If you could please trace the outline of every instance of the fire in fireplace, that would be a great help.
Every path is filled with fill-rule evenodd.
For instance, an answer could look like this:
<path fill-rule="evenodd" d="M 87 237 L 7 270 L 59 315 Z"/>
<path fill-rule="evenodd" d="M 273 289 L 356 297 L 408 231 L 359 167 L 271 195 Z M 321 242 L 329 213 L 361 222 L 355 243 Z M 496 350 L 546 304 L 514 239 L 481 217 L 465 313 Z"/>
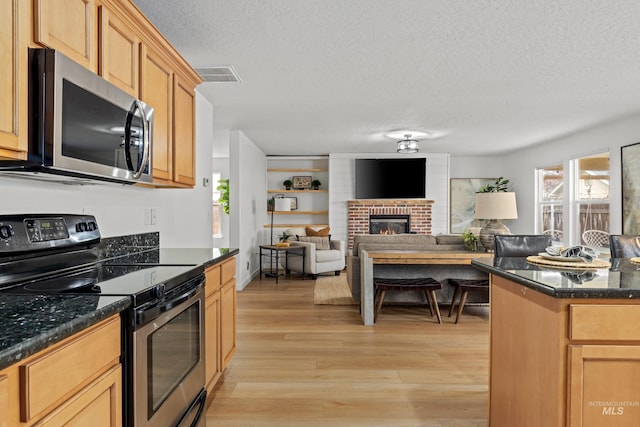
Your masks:
<path fill-rule="evenodd" d="M 409 233 L 410 229 L 410 215 L 370 215 L 369 220 L 369 234 L 400 234 Z"/>

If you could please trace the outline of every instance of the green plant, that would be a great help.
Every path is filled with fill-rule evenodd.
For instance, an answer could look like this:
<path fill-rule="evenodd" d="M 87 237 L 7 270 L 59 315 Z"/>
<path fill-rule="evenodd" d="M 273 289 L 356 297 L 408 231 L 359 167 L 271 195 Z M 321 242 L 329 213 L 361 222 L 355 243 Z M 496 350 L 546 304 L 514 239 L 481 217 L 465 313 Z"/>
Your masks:
<path fill-rule="evenodd" d="M 275 209 L 275 197 L 270 197 L 272 198 L 267 199 L 267 211 L 269 212 L 273 212 Z"/>
<path fill-rule="evenodd" d="M 287 241 L 288 238 L 290 237 L 292 237 L 285 232 L 284 232 L 279 236 L 278 237 L 279 241 L 282 242 Z"/>
<path fill-rule="evenodd" d="M 318 180 L 316 179 L 311 182 L 311 186 L 315 189 L 317 189 L 321 186 L 321 182 Z"/>
<path fill-rule="evenodd" d="M 288 179 L 284 181 L 283 184 L 285 187 L 285 189 L 290 190 L 293 184 L 291 180 Z"/>
<path fill-rule="evenodd" d="M 228 215 L 229 213 L 229 179 L 221 179 L 217 181 L 219 184 L 216 189 L 221 193 L 218 200 L 222 207 L 224 212 Z"/>
<path fill-rule="evenodd" d="M 471 251 L 477 251 L 478 249 L 478 239 L 476 235 L 471 232 L 467 230 L 462 234 L 463 242 L 466 248 Z"/>
<path fill-rule="evenodd" d="M 479 193 L 494 192 L 507 192 L 508 188 L 509 180 L 502 177 L 498 177 L 494 183 L 486 186 L 481 187 L 478 191 Z"/>

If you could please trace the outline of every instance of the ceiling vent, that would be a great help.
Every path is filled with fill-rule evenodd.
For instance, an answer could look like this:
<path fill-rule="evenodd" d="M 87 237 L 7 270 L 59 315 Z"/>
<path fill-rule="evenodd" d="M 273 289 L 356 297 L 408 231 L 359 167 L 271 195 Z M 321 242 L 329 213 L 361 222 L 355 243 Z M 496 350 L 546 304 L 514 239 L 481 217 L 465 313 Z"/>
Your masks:
<path fill-rule="evenodd" d="M 222 67 L 215 67 L 195 68 L 195 70 L 200 76 L 204 82 L 240 82 L 241 80 L 234 68 L 231 66 L 226 66 Z"/>

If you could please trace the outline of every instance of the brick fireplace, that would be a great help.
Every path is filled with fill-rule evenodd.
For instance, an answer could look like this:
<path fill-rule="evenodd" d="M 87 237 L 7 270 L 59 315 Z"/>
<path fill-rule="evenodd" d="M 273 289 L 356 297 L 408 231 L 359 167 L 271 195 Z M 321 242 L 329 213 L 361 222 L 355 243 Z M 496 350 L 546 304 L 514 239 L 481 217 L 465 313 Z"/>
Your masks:
<path fill-rule="evenodd" d="M 369 221 L 371 216 L 386 216 L 393 217 L 409 215 L 410 232 L 420 234 L 431 234 L 431 211 L 434 200 L 414 199 L 399 200 L 393 199 L 358 199 L 348 201 L 348 248 L 351 249 L 353 245 L 353 237 L 357 234 L 370 234 L 370 225 Z"/>

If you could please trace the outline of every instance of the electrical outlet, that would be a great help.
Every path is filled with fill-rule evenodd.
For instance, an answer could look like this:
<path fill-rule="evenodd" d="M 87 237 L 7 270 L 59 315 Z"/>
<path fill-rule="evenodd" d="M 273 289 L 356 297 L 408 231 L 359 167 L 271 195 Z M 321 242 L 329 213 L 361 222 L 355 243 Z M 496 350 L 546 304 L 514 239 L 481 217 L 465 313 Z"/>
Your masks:
<path fill-rule="evenodd" d="M 150 208 L 145 208 L 144 211 L 144 225 L 151 225 L 152 217 L 152 213 Z"/>
<path fill-rule="evenodd" d="M 150 211 L 151 211 L 150 224 L 152 225 L 156 225 L 157 223 L 157 209 L 155 208 L 151 208 Z"/>

